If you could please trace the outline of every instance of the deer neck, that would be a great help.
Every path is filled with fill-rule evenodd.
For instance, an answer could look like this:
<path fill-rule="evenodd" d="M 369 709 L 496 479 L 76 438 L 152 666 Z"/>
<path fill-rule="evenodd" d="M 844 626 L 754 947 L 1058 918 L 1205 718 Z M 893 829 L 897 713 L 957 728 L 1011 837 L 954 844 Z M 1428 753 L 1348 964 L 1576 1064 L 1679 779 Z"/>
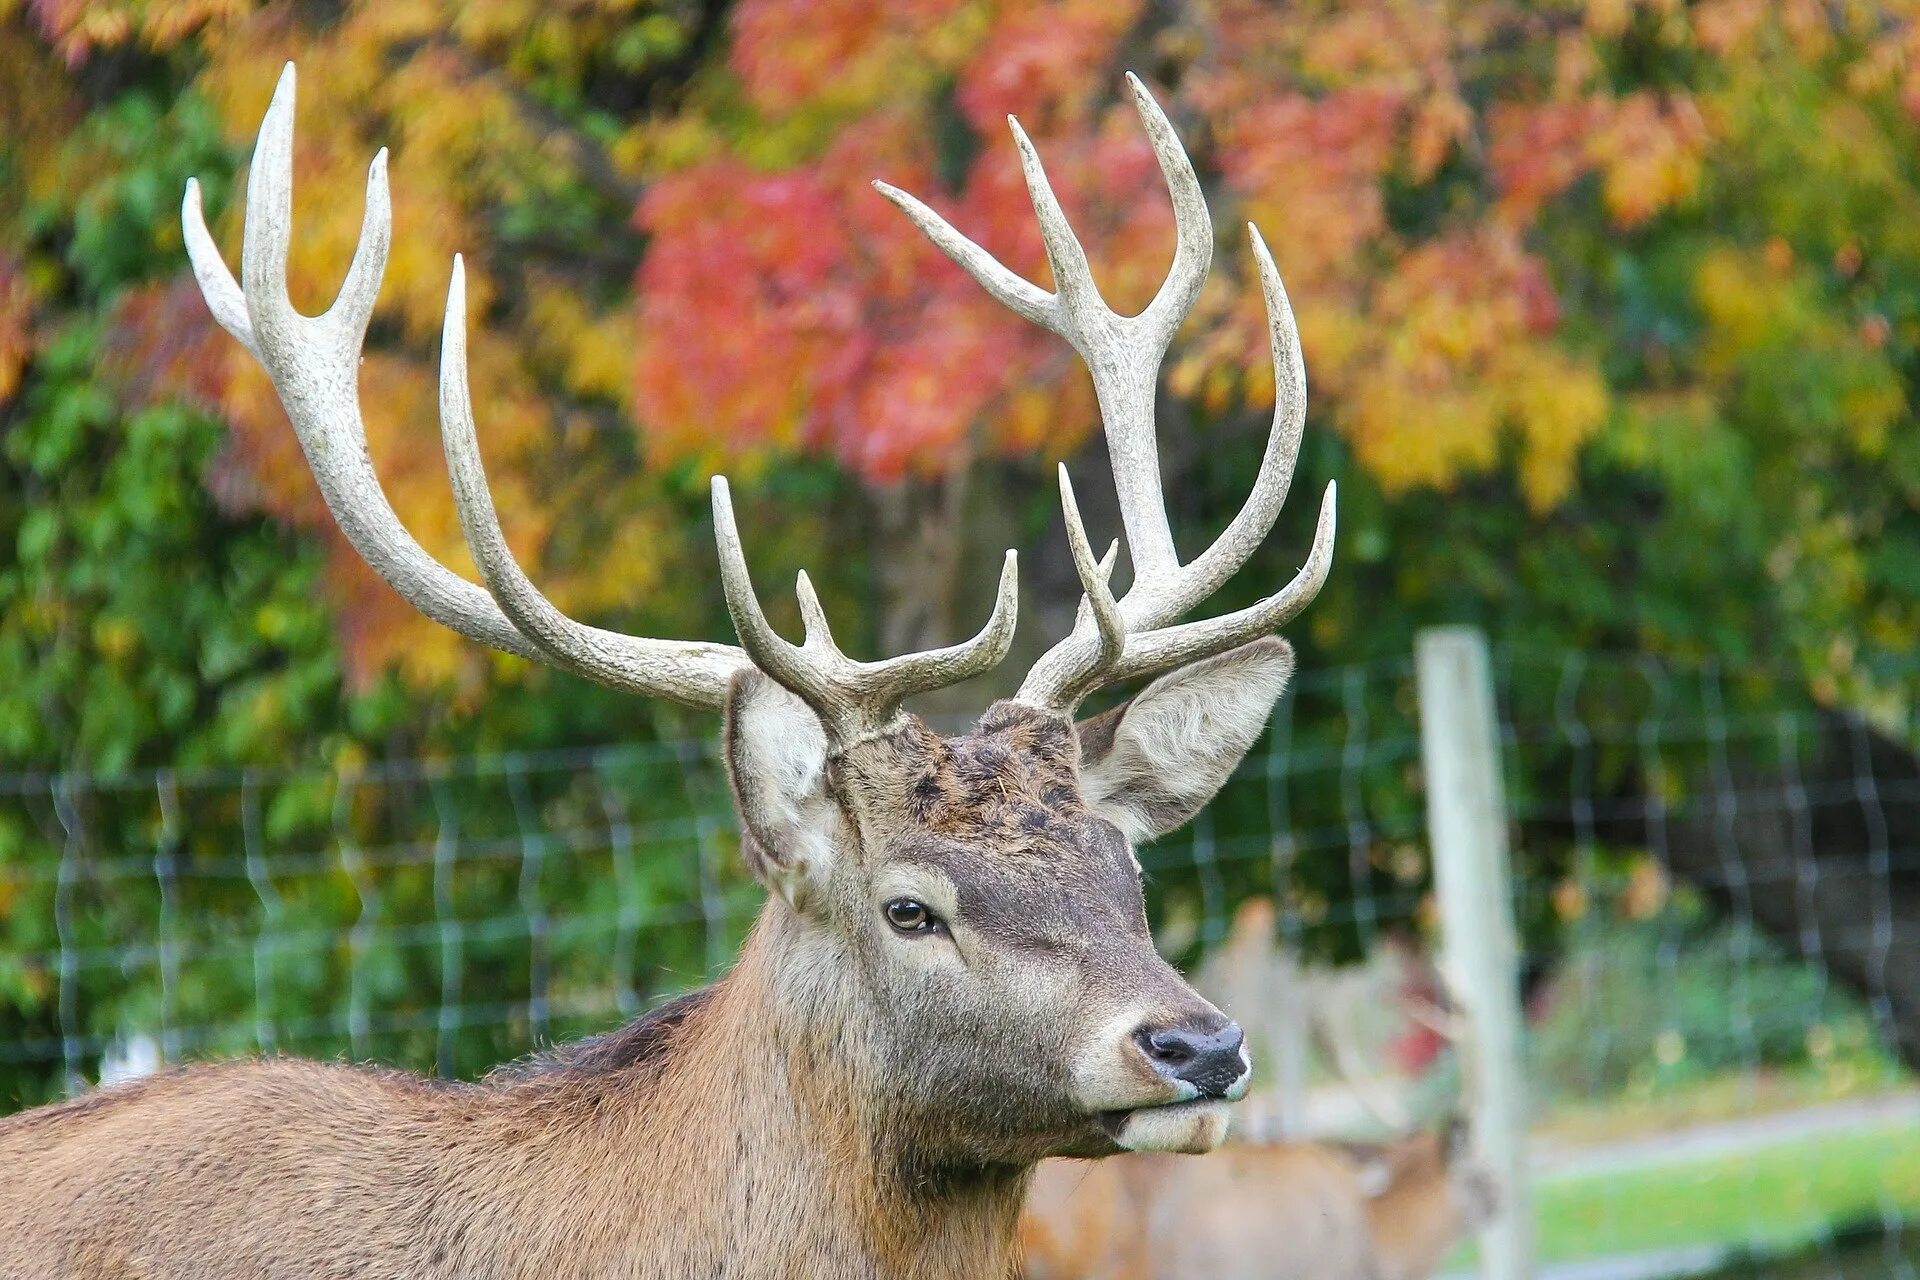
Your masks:
<path fill-rule="evenodd" d="M 607 1240 L 614 1273 L 640 1276 L 809 1277 L 823 1275 L 868 1280 L 910 1275 L 938 1280 L 1003 1280 L 1017 1273 L 1016 1227 L 1030 1169 L 1016 1166 L 971 1167 L 915 1159 L 911 1133 L 892 1133 L 870 1038 L 872 1030 L 835 940 L 805 926 L 777 899 L 765 908 L 734 969 L 677 1029 L 654 1074 L 605 1098 L 589 1140 L 567 1154 L 583 1183 L 609 1169 L 628 1171 L 619 1194 L 586 1190 L 604 1220 L 625 1221 L 631 1237 Z"/>

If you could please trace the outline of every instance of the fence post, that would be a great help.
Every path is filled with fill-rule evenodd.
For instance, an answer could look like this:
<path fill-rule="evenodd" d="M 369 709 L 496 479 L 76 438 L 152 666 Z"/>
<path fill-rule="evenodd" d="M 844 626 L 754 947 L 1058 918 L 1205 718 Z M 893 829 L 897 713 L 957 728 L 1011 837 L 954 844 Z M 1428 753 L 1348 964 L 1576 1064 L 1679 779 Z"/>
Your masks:
<path fill-rule="evenodd" d="M 1416 640 L 1416 666 L 1428 825 L 1442 928 L 1442 971 L 1460 998 L 1472 1032 L 1473 1067 L 1466 1081 L 1476 1155 L 1498 1176 L 1502 1199 L 1500 1214 L 1480 1236 L 1481 1274 L 1488 1280 L 1529 1280 L 1532 1274 L 1533 1228 L 1526 1154 L 1527 1102 L 1522 1058 L 1518 950 L 1511 895 L 1511 874 L 1499 732 L 1486 637 L 1471 626 L 1423 630 Z"/>
<path fill-rule="evenodd" d="M 1289 942 L 1278 947 L 1274 969 L 1278 989 L 1267 1027 L 1265 1059 L 1273 1065 L 1272 1090 L 1274 1106 L 1272 1139 L 1297 1140 L 1306 1132 L 1307 1048 L 1312 1039 L 1306 986 L 1299 949 Z"/>

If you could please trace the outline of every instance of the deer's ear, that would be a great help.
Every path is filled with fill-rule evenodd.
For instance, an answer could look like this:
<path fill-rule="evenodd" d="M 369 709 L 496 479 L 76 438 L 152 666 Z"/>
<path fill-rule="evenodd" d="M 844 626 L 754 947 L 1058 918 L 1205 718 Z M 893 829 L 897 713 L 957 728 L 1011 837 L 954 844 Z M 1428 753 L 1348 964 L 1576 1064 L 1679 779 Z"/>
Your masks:
<path fill-rule="evenodd" d="M 841 841 L 844 818 L 828 787 L 827 737 L 816 715 L 799 699 L 761 672 L 749 670 L 736 675 L 729 686 L 725 715 L 725 741 L 728 775 L 742 825 L 742 853 L 749 870 L 766 886 L 803 912 L 815 900 Z"/>
<path fill-rule="evenodd" d="M 1158 837 L 1181 826 L 1213 797 L 1258 737 L 1294 669 L 1293 653 L 1286 641 L 1272 636 L 1164 674 L 1128 702 L 1076 725 L 1081 748 L 1081 790 L 1087 804 L 1135 841 Z"/>

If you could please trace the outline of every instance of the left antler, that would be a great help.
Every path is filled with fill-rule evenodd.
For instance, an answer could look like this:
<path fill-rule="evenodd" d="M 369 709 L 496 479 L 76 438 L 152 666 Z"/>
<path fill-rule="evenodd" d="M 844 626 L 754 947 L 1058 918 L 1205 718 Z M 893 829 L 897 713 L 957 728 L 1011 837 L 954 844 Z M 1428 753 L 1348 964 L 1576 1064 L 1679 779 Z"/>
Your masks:
<path fill-rule="evenodd" d="M 1330 570 L 1335 526 L 1335 484 L 1328 484 L 1308 562 L 1281 591 L 1243 610 L 1210 619 L 1179 623 L 1245 563 L 1271 527 L 1286 497 L 1304 424 L 1305 378 L 1293 316 L 1271 257 L 1257 229 L 1248 225 L 1267 310 L 1277 386 L 1273 429 L 1251 495 L 1220 537 L 1193 561 L 1181 565 L 1169 528 L 1157 455 L 1154 409 L 1159 369 L 1173 334 L 1194 304 L 1211 263 L 1213 229 L 1199 181 L 1167 118 L 1137 77 L 1128 74 L 1130 88 L 1172 196 L 1177 240 L 1170 274 L 1150 304 L 1136 316 L 1120 316 L 1107 306 L 1094 283 L 1087 260 L 1048 182 L 1035 149 L 1016 119 L 1009 119 L 1057 290 L 1050 294 L 1012 272 L 919 200 L 885 183 L 874 184 L 942 250 L 1005 306 L 1065 338 L 1081 355 L 1093 376 L 1135 578 L 1125 597 L 1115 600 L 1107 583 L 1113 556 L 1095 562 L 1064 466 L 1059 469 L 1064 519 L 1085 598 L 1071 634 L 1036 661 L 1018 692 L 1022 702 L 1067 711 L 1101 684 L 1153 672 L 1229 649 L 1275 631 L 1313 599 Z"/>
<path fill-rule="evenodd" d="M 896 724 L 904 698 L 978 675 L 1004 658 L 1013 637 L 1017 604 L 1016 557 L 1008 551 L 993 614 L 978 635 L 960 645 L 868 663 L 851 660 L 835 644 L 806 575 L 798 583 L 806 640 L 797 647 L 779 637 L 767 623 L 752 589 L 725 478 L 713 477 L 712 499 L 726 600 L 741 646 L 624 635 L 574 621 L 549 602 L 517 563 L 501 530 L 480 458 L 467 375 L 464 269 L 455 256 L 443 332 L 439 399 L 443 441 L 462 531 L 486 585 L 484 591 L 440 564 L 401 526 L 372 467 L 360 409 L 358 379 L 361 352 L 388 252 L 391 227 L 384 149 L 371 164 L 362 234 L 336 303 L 320 317 L 297 313 L 287 292 L 286 273 L 291 237 L 295 75 L 288 63 L 262 124 L 248 180 L 241 280 L 234 279 L 205 225 L 198 182 L 189 180 L 182 209 L 186 247 L 214 317 L 261 363 L 281 399 L 326 505 L 366 563 L 427 616 L 471 638 L 517 655 L 563 667 L 613 688 L 704 708 L 720 708 L 733 677 L 752 663 L 814 708 L 835 747 L 844 747 Z"/>

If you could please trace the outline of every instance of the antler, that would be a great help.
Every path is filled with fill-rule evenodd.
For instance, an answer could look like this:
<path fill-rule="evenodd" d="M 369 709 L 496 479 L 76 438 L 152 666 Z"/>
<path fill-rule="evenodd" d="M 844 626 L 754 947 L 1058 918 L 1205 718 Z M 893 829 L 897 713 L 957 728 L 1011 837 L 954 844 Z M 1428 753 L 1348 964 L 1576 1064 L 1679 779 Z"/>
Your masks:
<path fill-rule="evenodd" d="M 262 124 L 249 176 L 240 284 L 235 281 L 205 225 L 197 180 L 187 184 L 182 213 L 186 246 L 214 318 L 261 362 L 280 397 L 328 508 L 362 559 L 414 606 L 441 624 L 495 648 L 574 671 L 609 687 L 708 709 L 720 708 L 732 676 L 752 663 L 809 703 L 823 719 L 830 741 L 841 747 L 892 724 L 903 698 L 978 674 L 1004 657 L 1014 629 L 1015 562 L 1009 551 L 993 616 L 979 635 L 965 645 L 868 664 L 847 659 L 834 644 L 811 586 L 802 574 L 799 599 L 808 630 L 805 645 L 793 646 L 772 632 L 752 595 L 724 477 L 714 477 L 713 495 L 727 601 L 744 646 L 636 637 L 581 624 L 559 611 L 524 574 L 501 532 L 479 455 L 466 370 L 464 268 L 455 257 L 442 342 L 440 408 L 443 442 L 463 533 L 487 587 L 484 591 L 441 565 L 408 533 L 395 514 L 371 464 L 358 399 L 357 368 L 386 260 L 392 230 L 384 148 L 371 163 L 361 238 L 334 306 L 315 318 L 294 311 L 285 283 L 290 236 L 295 71 L 288 63 Z"/>
<path fill-rule="evenodd" d="M 1324 1010 L 1310 1016 L 1309 1025 L 1310 1036 L 1361 1107 L 1383 1130 L 1400 1133 L 1411 1126 L 1406 1100 L 1398 1095 L 1373 1072 L 1366 1068 L 1351 1040 L 1351 1023 L 1348 1019 L 1344 1035 L 1331 1015 Z"/>
<path fill-rule="evenodd" d="M 814 708 L 832 740 L 842 749 L 888 729 L 904 699 L 912 694 L 955 684 L 991 669 L 1007 656 L 1017 621 L 1017 555 L 1013 549 L 1006 552 L 993 612 L 980 632 L 962 644 L 871 663 L 850 660 L 837 646 L 807 573 L 800 571 L 795 587 L 805 629 L 803 644 L 796 646 L 779 636 L 765 619 L 751 582 L 724 475 L 713 477 L 712 503 L 725 599 L 739 638 L 756 665 Z"/>
<path fill-rule="evenodd" d="M 1196 301 L 1210 264 L 1214 234 L 1199 181 L 1167 118 L 1137 77 L 1128 74 L 1129 85 L 1173 200 L 1177 243 L 1170 272 L 1152 302 L 1135 317 L 1120 316 L 1106 305 L 1029 139 L 1015 118 L 1008 117 L 1057 290 L 1050 294 L 1013 273 L 919 200 L 882 182 L 874 185 L 998 301 L 1072 343 L 1092 372 L 1135 577 L 1125 597 L 1115 600 L 1107 584 L 1107 571 L 1093 561 L 1064 465 L 1059 473 L 1065 522 L 1085 595 L 1074 629 L 1031 668 L 1017 696 L 1022 702 L 1067 711 L 1100 685 L 1218 653 L 1275 631 L 1312 601 L 1331 567 L 1336 489 L 1328 483 L 1307 563 L 1281 591 L 1238 612 L 1200 621 L 1178 623 L 1242 566 L 1270 529 L 1286 497 L 1304 425 L 1305 378 L 1292 311 L 1259 230 L 1248 225 L 1266 304 L 1277 383 L 1273 430 L 1250 496 L 1221 536 L 1194 560 L 1182 566 L 1172 538 L 1162 492 L 1154 424 L 1154 404 L 1160 364 L 1176 329 Z"/>

